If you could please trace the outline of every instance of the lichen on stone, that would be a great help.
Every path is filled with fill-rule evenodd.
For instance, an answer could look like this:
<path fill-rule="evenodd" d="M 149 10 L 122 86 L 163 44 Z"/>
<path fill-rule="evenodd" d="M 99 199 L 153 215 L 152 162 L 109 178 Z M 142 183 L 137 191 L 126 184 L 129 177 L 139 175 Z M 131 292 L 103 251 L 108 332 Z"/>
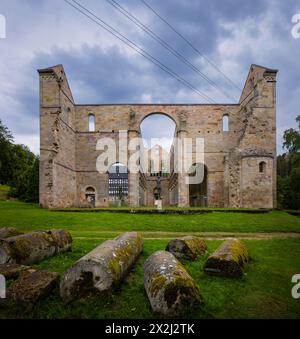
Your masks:
<path fill-rule="evenodd" d="M 166 250 L 172 253 L 177 259 L 182 260 L 180 259 L 189 260 L 196 260 L 198 256 L 203 254 L 207 251 L 207 247 L 205 243 L 200 237 L 192 236 L 187 236 L 185 237 L 184 237 L 172 240 L 168 243 Z"/>
<path fill-rule="evenodd" d="M 243 276 L 244 270 L 248 264 L 249 258 L 249 254 L 247 248 L 240 240 L 236 239 L 229 239 L 222 244 L 208 259 L 205 265 L 205 270 L 207 273 L 231 277 L 239 277 Z"/>
<path fill-rule="evenodd" d="M 17 261 L 22 261 L 29 257 L 31 253 L 30 248 L 30 240 L 24 237 L 19 237 L 13 242 L 13 246 L 14 252 L 15 252 L 18 259 Z"/>
<path fill-rule="evenodd" d="M 163 275 L 159 273 L 152 278 L 152 279 L 150 283 L 150 287 L 149 288 L 150 292 L 153 297 L 156 297 L 157 293 L 163 288 L 167 280 L 167 278 Z"/>

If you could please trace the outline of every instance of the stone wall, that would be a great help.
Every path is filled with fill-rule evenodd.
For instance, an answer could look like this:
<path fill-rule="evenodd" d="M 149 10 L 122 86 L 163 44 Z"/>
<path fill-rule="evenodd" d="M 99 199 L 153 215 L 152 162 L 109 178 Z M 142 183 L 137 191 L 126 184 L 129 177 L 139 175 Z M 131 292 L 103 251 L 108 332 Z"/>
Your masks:
<path fill-rule="evenodd" d="M 63 68 L 60 65 L 52 68 L 39 71 L 40 77 L 40 171 L 40 204 L 44 207 L 70 207 L 76 205 L 76 170 L 75 145 L 76 141 L 75 120 L 75 108 L 74 103 Z"/>
<path fill-rule="evenodd" d="M 176 137 L 203 138 L 205 142 L 204 162 L 207 168 L 207 177 L 208 207 L 276 207 L 276 71 L 252 64 L 239 104 L 220 105 L 163 105 L 159 104 L 113 105 L 75 105 L 62 65 L 51 68 L 40 70 L 41 140 L 40 201 L 42 207 L 55 207 L 86 206 L 85 189 L 92 186 L 96 193 L 96 206 L 109 206 L 108 189 L 108 175 L 97 173 L 96 160 L 103 152 L 96 149 L 97 140 L 104 137 L 112 138 L 118 143 L 119 131 L 127 131 L 129 141 L 140 136 L 140 124 L 148 116 L 154 113 L 162 113 L 173 119 L 176 124 Z M 153 195 L 154 183 L 139 174 L 129 173 L 129 191 L 128 202 L 130 206 L 146 205 L 153 206 Z M 185 181 L 185 174 L 172 175 L 162 183 L 164 205 L 173 204 L 175 200 L 181 206 L 189 206 L 189 188 Z M 90 113 L 95 116 L 95 132 L 89 132 L 88 122 Z M 223 131 L 223 117 L 226 113 L 229 117 L 229 132 Z M 265 173 L 259 173 L 259 165 L 262 161 L 266 163 Z M 125 151 L 116 153 L 116 162 L 121 162 Z M 127 153 L 132 154 L 136 151 L 132 150 Z"/>

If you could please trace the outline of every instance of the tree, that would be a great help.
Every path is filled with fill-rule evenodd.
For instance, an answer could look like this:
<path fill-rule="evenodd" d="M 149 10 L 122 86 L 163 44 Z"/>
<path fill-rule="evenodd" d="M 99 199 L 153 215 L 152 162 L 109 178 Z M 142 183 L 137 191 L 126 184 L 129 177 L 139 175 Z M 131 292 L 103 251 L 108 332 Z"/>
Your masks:
<path fill-rule="evenodd" d="M 1 149 L 0 156 L 0 184 L 6 184 L 10 179 L 11 181 L 11 169 L 13 164 L 10 158 L 11 146 L 13 141 L 13 137 L 11 133 L 6 126 L 4 126 L 0 118 L 0 151 Z"/>
<path fill-rule="evenodd" d="M 294 153 L 295 152 L 300 152 L 300 115 L 298 115 L 296 119 L 296 121 L 298 124 L 298 131 L 292 128 L 285 131 L 284 134 L 283 138 L 284 140 L 283 146 L 290 152 Z"/>
<path fill-rule="evenodd" d="M 278 176 L 277 185 L 277 192 L 278 202 L 279 206 L 283 208 L 294 209 L 300 209 L 300 116 L 297 116 L 296 121 L 298 124 L 298 131 L 294 129 L 289 129 L 284 132 L 284 141 L 283 146 L 288 152 L 285 154 L 278 156 L 277 161 Z"/>
<path fill-rule="evenodd" d="M 38 202 L 39 198 L 39 158 L 34 155 L 27 146 L 23 145 L 14 144 L 12 134 L 0 119 L 0 184 L 5 184 L 10 186 L 10 196 L 20 199 L 32 202 Z"/>
<path fill-rule="evenodd" d="M 26 201 L 31 202 L 38 203 L 39 201 L 39 159 L 37 156 L 32 167 L 30 171 L 29 172 L 27 185 L 26 200 Z"/>
<path fill-rule="evenodd" d="M 12 149 L 10 153 L 10 156 L 14 164 L 12 171 L 12 179 L 8 182 L 11 187 L 10 196 L 18 198 L 24 200 L 26 199 L 28 187 L 28 179 L 34 165 L 36 157 L 29 149 L 27 146 L 21 145 L 12 145 Z"/>

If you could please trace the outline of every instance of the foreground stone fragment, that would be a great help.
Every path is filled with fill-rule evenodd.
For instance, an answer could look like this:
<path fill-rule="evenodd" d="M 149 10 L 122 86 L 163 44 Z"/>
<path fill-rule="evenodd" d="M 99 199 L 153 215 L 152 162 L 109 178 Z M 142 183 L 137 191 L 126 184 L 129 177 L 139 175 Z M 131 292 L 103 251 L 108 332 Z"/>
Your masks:
<path fill-rule="evenodd" d="M 204 267 L 204 271 L 210 274 L 228 277 L 239 277 L 243 276 L 244 271 L 249 261 L 249 254 L 247 249 L 243 242 L 237 239 L 230 239 L 222 243 L 222 244 L 207 260 Z"/>
<path fill-rule="evenodd" d="M 204 254 L 207 250 L 207 247 L 205 243 L 201 238 L 194 236 L 185 236 L 187 237 L 178 238 L 170 241 L 165 250 L 173 254 L 177 259 L 182 260 L 180 259 L 191 260 L 196 260 L 197 256 Z"/>
<path fill-rule="evenodd" d="M 0 239 L 3 239 L 19 235 L 23 234 L 23 233 L 19 231 L 15 228 L 10 227 L 8 228 L 0 228 Z"/>
<path fill-rule="evenodd" d="M 67 251 L 71 249 L 72 238 L 69 232 L 64 230 L 55 230 L 51 231 L 38 231 L 4 239 L 0 239 L 0 264 L 10 263 L 11 264 L 21 264 L 28 265 L 40 262 L 44 259 L 52 256 L 58 253 Z"/>
<path fill-rule="evenodd" d="M 59 274 L 54 272 L 42 271 L 38 271 L 28 274 L 21 275 L 19 279 L 14 282 L 8 289 L 7 293 L 7 297 L 8 301 L 13 301 L 19 304 L 27 309 L 31 309 L 39 300 L 47 296 L 58 286 L 59 280 Z"/>
<path fill-rule="evenodd" d="M 64 302 L 70 302 L 74 300 L 89 296 L 90 294 L 109 291 L 120 284 L 130 270 L 132 266 L 137 260 L 143 249 L 143 243 L 141 235 L 135 232 L 130 232 L 122 235 L 112 240 L 108 240 L 80 259 L 67 271 L 61 281 L 60 288 L 60 293 Z"/>
<path fill-rule="evenodd" d="M 165 316 L 170 317 L 178 316 L 188 312 L 193 308 L 202 303 L 202 298 L 199 289 L 192 278 L 176 258 L 170 252 L 162 251 L 158 251 L 151 255 L 146 261 L 144 265 L 144 281 L 145 289 L 152 307 L 153 311 Z"/>
<path fill-rule="evenodd" d="M 16 279 L 22 274 L 26 273 L 31 273 L 35 272 L 35 270 L 28 266 L 21 265 L 17 264 L 0 264 L 0 274 L 4 276 L 7 280 L 10 279 Z"/>

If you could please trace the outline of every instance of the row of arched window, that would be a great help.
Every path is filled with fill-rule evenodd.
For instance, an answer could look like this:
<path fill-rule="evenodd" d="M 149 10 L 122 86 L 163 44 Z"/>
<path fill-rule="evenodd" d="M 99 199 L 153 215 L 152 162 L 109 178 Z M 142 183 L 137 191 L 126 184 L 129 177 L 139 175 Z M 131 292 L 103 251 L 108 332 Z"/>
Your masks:
<path fill-rule="evenodd" d="M 88 116 L 88 128 L 89 132 L 95 132 L 96 128 L 95 127 L 95 115 L 91 113 Z M 223 132 L 229 132 L 229 116 L 228 114 L 224 114 L 223 117 L 223 122 L 222 129 L 223 127 Z"/>

